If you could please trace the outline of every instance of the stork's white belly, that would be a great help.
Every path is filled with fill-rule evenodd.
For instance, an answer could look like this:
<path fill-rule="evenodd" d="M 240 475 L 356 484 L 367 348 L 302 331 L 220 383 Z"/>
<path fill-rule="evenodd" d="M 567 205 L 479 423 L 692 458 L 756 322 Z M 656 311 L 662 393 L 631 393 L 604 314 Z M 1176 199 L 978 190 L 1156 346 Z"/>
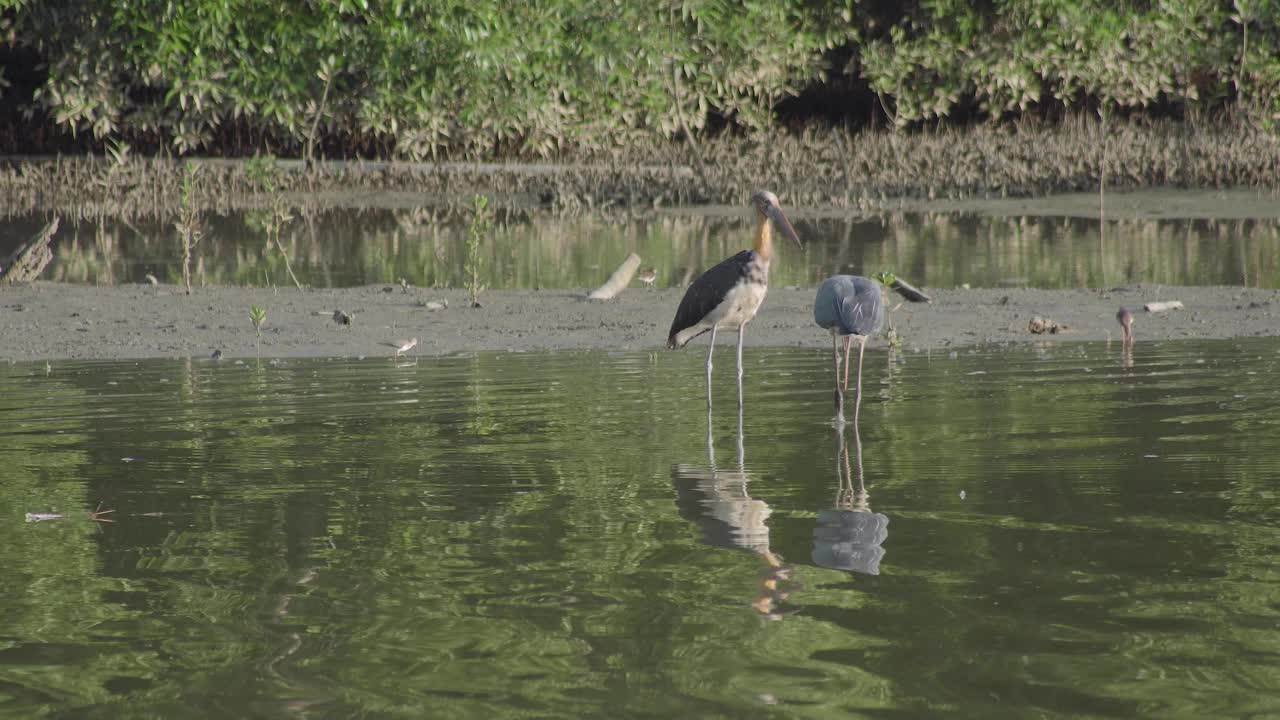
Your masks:
<path fill-rule="evenodd" d="M 721 303 L 709 313 L 701 324 L 706 326 L 729 327 L 735 328 L 751 320 L 756 314 L 764 300 L 767 293 L 767 285 L 755 283 L 740 283 L 732 288 Z"/>

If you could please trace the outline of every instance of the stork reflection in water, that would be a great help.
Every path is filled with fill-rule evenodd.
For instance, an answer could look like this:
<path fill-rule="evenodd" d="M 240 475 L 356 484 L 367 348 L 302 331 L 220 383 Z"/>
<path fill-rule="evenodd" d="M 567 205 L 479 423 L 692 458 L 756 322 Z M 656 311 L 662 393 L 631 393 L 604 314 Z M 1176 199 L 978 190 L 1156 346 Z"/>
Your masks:
<path fill-rule="evenodd" d="M 738 408 L 743 406 L 742 378 L 743 374 L 742 355 L 745 325 L 756 315 L 767 294 L 770 264 L 773 257 L 772 229 L 775 225 L 781 233 L 800 245 L 800 239 L 783 212 L 776 196 L 769 191 L 758 191 L 751 196 L 751 203 L 756 212 L 756 229 L 753 249 L 743 251 L 721 262 L 704 273 L 689 286 L 679 306 L 669 332 L 668 349 L 682 348 L 691 340 L 707 331 L 711 332 L 705 366 L 707 390 L 707 407 L 711 408 L 711 385 L 712 357 L 718 327 L 736 327 L 738 332 L 737 357 Z"/>
<path fill-rule="evenodd" d="M 716 465 L 712 431 L 712 417 L 709 409 L 707 415 L 707 464 L 703 466 L 691 464 L 675 464 L 672 469 L 672 479 L 676 492 L 677 508 L 682 516 L 701 529 L 703 542 L 711 546 L 749 551 L 762 560 L 759 590 L 750 604 L 756 612 L 770 619 L 779 619 L 788 614 L 779 608 L 788 595 L 787 582 L 792 571 L 771 548 L 768 520 L 773 512 L 767 501 L 750 496 L 749 488 L 751 478 L 745 467 L 741 411 L 738 417 L 736 462 L 730 468 Z"/>

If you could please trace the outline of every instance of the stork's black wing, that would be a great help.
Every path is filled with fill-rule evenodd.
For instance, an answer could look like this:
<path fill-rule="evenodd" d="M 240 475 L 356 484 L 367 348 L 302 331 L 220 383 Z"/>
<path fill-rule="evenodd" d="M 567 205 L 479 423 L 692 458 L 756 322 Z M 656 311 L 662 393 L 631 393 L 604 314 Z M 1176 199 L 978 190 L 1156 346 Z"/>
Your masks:
<path fill-rule="evenodd" d="M 676 336 L 679 332 L 697 324 L 724 300 L 729 291 L 748 273 L 748 267 L 754 256 L 754 250 L 744 250 L 709 269 L 693 282 L 688 288 L 678 308 L 669 333 L 668 347 L 673 349 L 684 344 L 677 345 Z"/>

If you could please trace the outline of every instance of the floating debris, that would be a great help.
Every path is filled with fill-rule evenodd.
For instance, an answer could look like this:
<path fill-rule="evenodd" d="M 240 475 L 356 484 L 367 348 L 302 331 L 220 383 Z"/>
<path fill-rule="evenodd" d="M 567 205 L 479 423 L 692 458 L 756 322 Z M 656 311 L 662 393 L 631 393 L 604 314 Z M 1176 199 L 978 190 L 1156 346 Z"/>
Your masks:
<path fill-rule="evenodd" d="M 68 515 L 64 513 L 52 512 L 28 512 L 23 516 L 26 523 L 34 523 L 66 519 Z M 85 511 L 85 516 L 90 520 L 97 522 L 114 522 L 114 520 L 103 516 L 116 512 L 112 509 L 102 510 L 101 502 L 94 511 Z"/>

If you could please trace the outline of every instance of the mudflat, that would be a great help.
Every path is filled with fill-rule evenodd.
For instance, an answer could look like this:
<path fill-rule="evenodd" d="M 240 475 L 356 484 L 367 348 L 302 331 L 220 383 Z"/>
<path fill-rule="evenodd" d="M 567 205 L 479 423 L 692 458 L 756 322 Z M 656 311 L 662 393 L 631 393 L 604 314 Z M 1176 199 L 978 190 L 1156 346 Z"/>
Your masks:
<path fill-rule="evenodd" d="M 361 357 L 394 354 L 382 343 L 418 337 L 417 354 L 440 355 L 485 351 L 516 352 L 577 349 L 658 350 L 665 345 L 670 322 L 684 289 L 628 289 L 610 301 L 586 301 L 585 290 L 487 291 L 480 296 L 481 308 L 469 307 L 466 291 L 374 286 L 310 290 L 203 286 L 187 296 L 182 288 L 162 285 L 94 286 L 45 282 L 0 287 L 0 361 L 181 357 L 205 358 L 218 349 L 227 358 L 255 356 L 255 332 L 248 313 L 252 304 L 267 310 L 261 341 L 262 357 Z M 1180 287 L 1136 285 L 1103 289 L 929 289 L 933 303 L 899 305 L 890 317 L 907 351 L 998 343 L 1101 341 L 1120 337 L 1115 315 L 1121 305 L 1134 310 L 1136 342 L 1194 338 L 1224 338 L 1280 335 L 1280 290 L 1233 287 Z M 814 288 L 774 287 L 746 333 L 746 346 L 830 347 L 830 338 L 811 320 Z M 1031 334 L 1027 325 L 1037 316 L 1067 327 L 1055 334 Z M 1184 308 L 1155 314 L 1142 311 L 1145 302 L 1180 300 Z M 351 314 L 351 325 L 340 325 L 332 319 L 335 309 Z M 703 352 L 705 337 L 694 340 L 687 352 Z M 737 342 L 733 331 L 720 333 L 720 343 Z M 884 347 L 885 338 L 876 338 L 869 347 Z M 891 309 L 899 304 L 896 296 L 889 295 Z"/>

